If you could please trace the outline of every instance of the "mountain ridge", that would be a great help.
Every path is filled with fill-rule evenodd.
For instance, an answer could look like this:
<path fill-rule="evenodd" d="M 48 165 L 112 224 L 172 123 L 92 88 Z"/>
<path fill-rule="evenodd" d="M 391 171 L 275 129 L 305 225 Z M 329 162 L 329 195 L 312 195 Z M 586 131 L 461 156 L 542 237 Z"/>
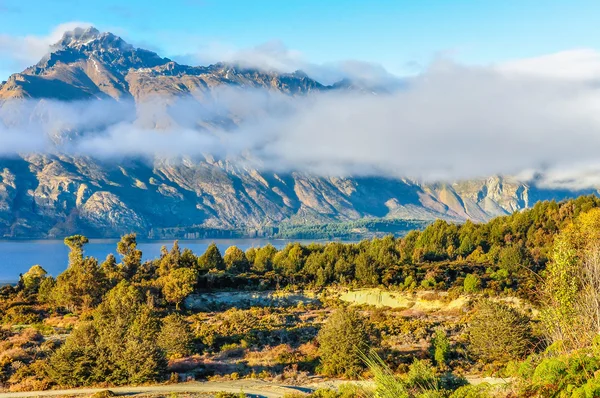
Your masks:
<path fill-rule="evenodd" d="M 538 200 L 566 198 L 596 190 L 572 192 L 546 189 L 508 177 L 500 176 L 464 181 L 430 184 L 399 178 L 377 177 L 323 177 L 300 172 L 279 173 L 246 167 L 207 154 L 197 160 L 182 156 L 178 159 L 125 159 L 121 163 L 84 156 L 42 153 L 0 158 L 0 237 L 59 237 L 78 232 L 97 237 L 115 237 L 126 232 L 137 232 L 141 237 L 272 236 L 281 226 L 346 223 L 369 219 L 404 220 L 426 223 L 440 218 L 456 222 L 468 220 L 483 221 L 529 207 Z M 15 99 L 72 101 L 79 100 L 132 100 L 136 105 L 156 95 L 167 98 L 190 97 L 201 107 L 213 99 L 217 89 L 225 87 L 261 88 L 290 97 L 331 90 L 385 91 L 344 80 L 329 86 L 323 85 L 302 72 L 278 73 L 220 63 L 207 66 L 182 65 L 148 50 L 136 49 L 118 36 L 90 28 L 68 32 L 39 63 L 11 76 L 0 88 L 0 106 Z M 197 127 L 209 129 L 218 126 L 236 126 L 239 116 L 227 113 L 215 120 L 197 120 Z"/>

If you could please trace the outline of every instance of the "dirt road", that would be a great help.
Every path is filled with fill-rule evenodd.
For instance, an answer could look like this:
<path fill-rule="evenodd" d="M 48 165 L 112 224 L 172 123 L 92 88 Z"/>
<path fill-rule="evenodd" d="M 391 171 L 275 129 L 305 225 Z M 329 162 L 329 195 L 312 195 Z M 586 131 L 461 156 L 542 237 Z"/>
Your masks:
<path fill-rule="evenodd" d="M 306 391 L 310 390 L 300 387 L 281 385 L 258 380 L 239 380 L 237 381 L 195 382 L 182 383 L 176 384 L 133 387 L 120 387 L 108 388 L 113 392 L 119 395 L 124 394 L 160 393 L 183 392 L 181 393 L 214 392 L 223 392 L 238 393 L 243 391 L 250 397 L 279 398 L 283 397 L 287 393 Z M 0 398 L 37 397 L 45 397 L 71 395 L 89 395 L 101 391 L 106 390 L 106 388 L 85 388 L 81 389 L 53 390 L 35 392 L 0 392 Z"/>

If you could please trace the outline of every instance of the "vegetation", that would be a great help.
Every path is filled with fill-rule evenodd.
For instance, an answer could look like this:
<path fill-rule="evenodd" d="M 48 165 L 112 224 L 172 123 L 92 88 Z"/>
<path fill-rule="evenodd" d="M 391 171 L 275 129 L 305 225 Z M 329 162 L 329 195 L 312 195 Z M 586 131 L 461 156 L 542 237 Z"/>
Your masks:
<path fill-rule="evenodd" d="M 469 324 L 469 347 L 472 353 L 486 361 L 505 360 L 503 361 L 522 359 L 531 349 L 533 344 L 530 320 L 518 311 L 503 303 L 486 300 L 479 304 Z"/>
<path fill-rule="evenodd" d="M 367 323 L 361 314 L 354 310 L 343 308 L 332 314 L 318 334 L 317 339 L 319 346 L 319 354 L 322 359 L 320 369 L 323 374 L 331 376 L 339 376 L 350 377 L 358 375 L 364 367 L 364 364 L 361 357 L 361 352 L 366 351 L 373 343 L 370 331 L 368 329 Z"/>
<path fill-rule="evenodd" d="M 68 268 L 54 279 L 38 264 L 22 275 L 17 285 L 0 287 L 0 384 L 7 389 L 28 391 L 58 387 L 135 384 L 189 378 L 271 378 L 301 385 L 312 374 L 347 378 L 374 378 L 374 392 L 351 388 L 315 391 L 313 397 L 393 396 L 398 397 L 484 397 L 488 396 L 589 397 L 600 396 L 600 199 L 590 196 L 560 203 L 542 202 L 528 210 L 480 224 L 455 225 L 439 220 L 421 231 L 412 231 L 402 238 L 387 236 L 355 243 L 289 244 L 280 249 L 268 245 L 243 251 L 233 245 L 222 254 L 214 243 L 201 256 L 180 247 L 177 241 L 154 259 L 144 259 L 133 234 L 123 236 L 114 254 L 101 261 L 85 254 L 87 238 L 77 235 L 64 240 L 70 250 Z M 207 293 L 229 294 L 240 289 L 253 292 L 274 291 L 273 296 L 309 292 L 319 300 L 269 306 L 223 300 L 222 306 L 201 310 L 191 305 Z M 339 299 L 341 294 L 349 290 L 370 287 L 385 289 L 400 302 L 412 303 L 398 308 L 351 306 Z M 469 386 L 461 375 L 510 376 L 511 384 L 504 389 L 487 385 Z"/>

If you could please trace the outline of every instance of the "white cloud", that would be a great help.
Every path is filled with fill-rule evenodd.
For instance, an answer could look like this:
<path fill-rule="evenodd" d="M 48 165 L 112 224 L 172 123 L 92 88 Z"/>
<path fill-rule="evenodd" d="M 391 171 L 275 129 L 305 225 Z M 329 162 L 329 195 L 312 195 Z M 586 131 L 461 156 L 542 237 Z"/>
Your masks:
<path fill-rule="evenodd" d="M 36 35 L 16 36 L 5 34 L 0 34 L 0 65 L 0 69 L 6 69 L 19 72 L 25 68 L 35 64 L 45 55 L 49 52 L 51 45 L 59 41 L 64 33 L 77 27 L 88 27 L 92 24 L 85 22 L 78 22 L 74 21 L 61 24 L 52 29 L 48 34 L 42 36 Z"/>
<path fill-rule="evenodd" d="M 388 72 L 383 66 L 369 62 L 354 60 L 345 60 L 337 62 L 319 63 L 310 62 L 301 51 L 291 49 L 279 40 L 274 40 L 249 48 L 240 49 L 230 45 L 218 42 L 209 42 L 197 49 L 196 53 L 173 57 L 180 62 L 196 65 L 205 65 L 220 62 L 231 63 L 246 67 L 282 73 L 290 73 L 301 70 L 312 78 L 324 84 L 332 84 L 346 78 L 368 85 L 397 84 L 400 79 Z"/>
<path fill-rule="evenodd" d="M 26 151 L 23 145 L 10 144 L 16 130 L 42 137 L 57 131 L 89 132 L 64 144 L 63 150 L 104 157 L 142 155 L 181 155 L 200 156 L 207 153 L 270 170 L 283 171 L 295 170 L 325 175 L 377 175 L 435 180 L 453 180 L 501 174 L 518 175 L 549 187 L 577 189 L 600 185 L 600 93 L 595 66 L 600 57 L 594 50 L 575 50 L 547 56 L 484 67 L 466 66 L 447 59 L 438 59 L 419 75 L 407 80 L 404 88 L 385 95 L 338 91 L 291 98 L 269 92 L 222 88 L 200 96 L 202 103 L 190 98 L 177 100 L 160 98 L 138 105 L 134 113 L 131 103 L 114 104 L 104 101 L 64 104 L 49 103 L 41 112 L 38 104 L 30 104 L 25 117 L 15 117 L 16 111 L 0 112 L 0 120 L 4 120 L 4 151 Z M 256 66 L 287 71 L 313 67 L 299 53 L 290 51 L 278 42 L 242 52 L 232 50 L 229 61 L 240 57 Z M 373 81 L 386 77 L 386 71 L 374 65 L 351 62 L 337 64 L 335 70 Z M 240 121 L 233 129 L 221 122 L 228 119 Z M 31 151 L 40 150 L 36 144 Z"/>
<path fill-rule="evenodd" d="M 500 71 L 511 74 L 518 74 L 544 78 L 556 78 L 574 80 L 591 80 L 600 78 L 600 52 L 593 49 L 576 49 L 542 56 L 512 61 L 504 63 L 498 67 Z"/>

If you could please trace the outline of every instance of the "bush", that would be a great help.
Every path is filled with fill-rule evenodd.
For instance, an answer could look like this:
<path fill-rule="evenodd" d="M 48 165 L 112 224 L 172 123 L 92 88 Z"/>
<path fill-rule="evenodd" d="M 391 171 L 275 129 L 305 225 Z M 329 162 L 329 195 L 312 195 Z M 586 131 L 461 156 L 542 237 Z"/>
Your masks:
<path fill-rule="evenodd" d="M 547 358 L 541 361 L 537 366 L 534 371 L 530 381 L 530 388 L 535 392 L 543 396 L 561 396 L 576 389 L 582 392 L 589 391 L 600 391 L 600 378 L 593 375 L 599 375 L 600 367 L 600 359 L 585 351 L 580 351 L 572 354 L 555 357 Z M 573 393 L 572 397 L 594 397 L 599 396 L 594 394 L 590 395 L 583 394 L 579 395 Z"/>
<path fill-rule="evenodd" d="M 220 392 L 218 392 L 215 394 L 215 398 L 246 398 L 247 396 L 246 394 L 242 392 L 238 393 Z"/>
<path fill-rule="evenodd" d="M 483 301 L 476 309 L 469 326 L 469 348 L 471 352 L 481 359 L 491 362 L 498 360 L 503 361 L 523 358 L 532 346 L 532 333 L 529 319 L 514 309 L 504 304 L 490 301 Z"/>
<path fill-rule="evenodd" d="M 95 393 L 90 396 L 89 398 L 103 398 L 114 397 L 116 394 L 109 390 L 104 390 Z"/>
<path fill-rule="evenodd" d="M 450 351 L 450 342 L 444 330 L 440 328 L 438 328 L 435 333 L 433 338 L 431 347 L 432 355 L 436 365 L 440 367 L 445 367 L 447 362 Z"/>
<path fill-rule="evenodd" d="M 165 353 L 169 357 L 179 357 L 191 355 L 193 351 L 193 333 L 188 323 L 179 314 L 173 314 L 166 317 L 162 320 L 162 324 L 157 341 L 158 345 Z"/>
<path fill-rule="evenodd" d="M 321 359 L 320 371 L 325 375 L 336 376 L 354 377 L 364 369 L 364 365 L 361 356 L 361 352 L 365 352 L 371 343 L 370 332 L 366 319 L 355 310 L 351 309 L 341 309 L 332 314 L 318 334 L 319 352 Z"/>
<path fill-rule="evenodd" d="M 464 292 L 469 293 L 475 293 L 479 291 L 481 287 L 481 280 L 477 275 L 473 274 L 469 274 L 465 277 L 463 286 Z"/>
<path fill-rule="evenodd" d="M 415 360 L 410 366 L 405 378 L 405 384 L 410 389 L 429 389 L 436 390 L 439 386 L 439 380 L 434 370 L 429 361 L 423 360 Z"/>
<path fill-rule="evenodd" d="M 7 310 L 1 323 L 12 324 L 27 325 L 37 323 L 41 321 L 41 314 L 36 311 L 33 307 L 25 305 L 21 305 L 17 306 L 13 306 Z"/>

